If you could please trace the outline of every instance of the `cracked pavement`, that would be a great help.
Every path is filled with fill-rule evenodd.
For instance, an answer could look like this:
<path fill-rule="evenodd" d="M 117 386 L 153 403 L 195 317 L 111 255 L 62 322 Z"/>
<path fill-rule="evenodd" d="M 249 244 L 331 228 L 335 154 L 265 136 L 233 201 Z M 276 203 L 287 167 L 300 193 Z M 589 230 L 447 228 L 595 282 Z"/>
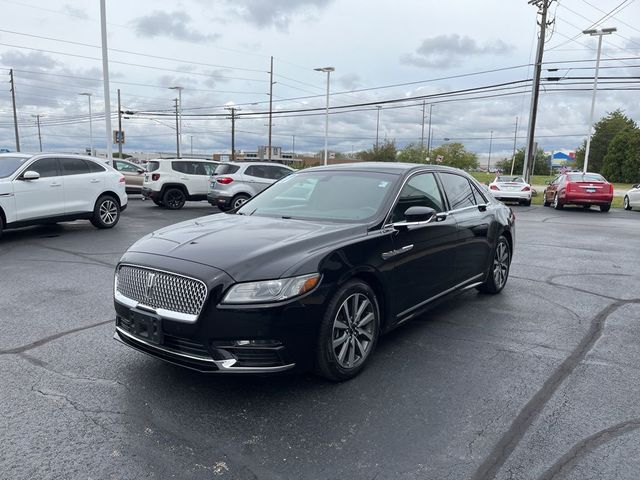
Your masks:
<path fill-rule="evenodd" d="M 0 479 L 141 479 L 145 478 L 228 479 L 488 479 L 636 479 L 640 470 L 640 260 L 640 212 L 613 210 L 607 214 L 568 208 L 560 213 L 543 207 L 514 207 L 517 217 L 517 243 L 509 284 L 498 297 L 465 292 L 383 338 L 369 367 L 356 380 L 334 385 L 310 375 L 245 377 L 207 376 L 168 365 L 113 342 L 112 270 L 125 248 L 150 230 L 213 212 L 207 203 L 190 203 L 181 211 L 166 211 L 133 197 L 117 228 L 100 232 L 84 221 L 5 232 L 0 249 Z"/>

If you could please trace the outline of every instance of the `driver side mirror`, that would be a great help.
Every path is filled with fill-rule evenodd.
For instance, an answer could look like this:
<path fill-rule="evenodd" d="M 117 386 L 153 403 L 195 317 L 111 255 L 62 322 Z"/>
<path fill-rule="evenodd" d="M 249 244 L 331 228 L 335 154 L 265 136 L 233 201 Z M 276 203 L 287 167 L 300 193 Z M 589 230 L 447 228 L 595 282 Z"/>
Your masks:
<path fill-rule="evenodd" d="M 145 170 L 143 169 L 139 169 L 141 168 L 137 169 L 137 173 L 140 174 L 146 173 L 145 172 Z"/>
<path fill-rule="evenodd" d="M 40 174 L 38 172 L 32 171 L 26 171 L 20 178 L 20 179 L 25 180 L 36 180 L 40 178 Z"/>
<path fill-rule="evenodd" d="M 436 212 L 433 208 L 424 206 L 412 206 L 407 209 L 404 214 L 405 218 L 405 222 L 410 223 L 415 223 L 428 222 L 435 218 Z"/>

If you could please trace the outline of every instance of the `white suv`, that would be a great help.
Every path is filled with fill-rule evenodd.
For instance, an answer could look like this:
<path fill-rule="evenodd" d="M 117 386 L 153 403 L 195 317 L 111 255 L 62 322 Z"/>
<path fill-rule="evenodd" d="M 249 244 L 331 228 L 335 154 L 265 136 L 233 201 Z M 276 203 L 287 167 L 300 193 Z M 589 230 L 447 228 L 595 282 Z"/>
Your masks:
<path fill-rule="evenodd" d="M 0 154 L 0 235 L 4 228 L 16 228 L 30 225 L 82 219 L 87 219 L 98 228 L 110 228 L 116 225 L 122 212 L 127 206 L 124 176 L 109 166 L 92 157 L 60 154 L 41 154 L 33 155 L 16 153 Z"/>
<path fill-rule="evenodd" d="M 187 200 L 198 201 L 207 199 L 208 185 L 209 178 L 214 172 L 219 163 L 214 161 L 197 159 L 153 159 L 148 162 L 143 183 L 142 194 L 143 199 L 150 198 L 156 205 L 172 209 L 181 209 Z"/>

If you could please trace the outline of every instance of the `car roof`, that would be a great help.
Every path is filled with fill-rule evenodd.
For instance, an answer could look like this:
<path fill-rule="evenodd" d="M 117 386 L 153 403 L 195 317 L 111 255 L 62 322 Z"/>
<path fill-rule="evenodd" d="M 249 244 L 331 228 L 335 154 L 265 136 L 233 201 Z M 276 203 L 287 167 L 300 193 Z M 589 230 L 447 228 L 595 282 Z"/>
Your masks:
<path fill-rule="evenodd" d="M 158 161 L 156 162 L 178 161 L 200 161 L 212 163 L 222 163 L 222 162 L 215 160 L 199 158 L 150 158 L 152 159 L 144 160 L 144 162 Z"/>
<path fill-rule="evenodd" d="M 29 158 L 33 156 L 33 154 L 28 154 L 17 152 L 10 152 L 6 153 L 0 153 L 0 158 L 6 157 L 15 158 L 17 157 L 22 158 Z"/>
<path fill-rule="evenodd" d="M 260 162 L 250 161 L 243 162 L 219 162 L 224 165 L 230 164 L 228 165 L 245 166 L 255 165 L 264 166 L 271 166 L 275 165 L 287 168 L 292 168 L 277 161 L 264 161 Z"/>
<path fill-rule="evenodd" d="M 353 162 L 355 163 L 336 164 L 314 167 L 305 170 L 305 171 L 332 170 L 367 171 L 373 172 L 388 173 L 392 173 L 400 175 L 406 173 L 416 170 L 435 171 L 441 171 L 460 172 L 461 170 L 451 167 L 439 165 L 395 162 Z"/>

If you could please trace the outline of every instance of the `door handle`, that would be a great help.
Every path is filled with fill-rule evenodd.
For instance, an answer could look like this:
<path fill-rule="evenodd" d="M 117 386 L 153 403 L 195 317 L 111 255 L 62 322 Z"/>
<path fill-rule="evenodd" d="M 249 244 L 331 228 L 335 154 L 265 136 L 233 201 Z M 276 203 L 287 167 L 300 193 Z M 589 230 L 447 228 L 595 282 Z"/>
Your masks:
<path fill-rule="evenodd" d="M 180 177 L 181 180 L 189 180 L 189 178 L 187 177 Z"/>
<path fill-rule="evenodd" d="M 61 186 L 61 183 L 50 183 L 50 186 L 53 187 L 57 187 Z"/>
<path fill-rule="evenodd" d="M 92 183 L 100 183 L 100 180 L 98 179 L 93 179 L 89 182 Z"/>
<path fill-rule="evenodd" d="M 382 259 L 385 260 L 401 254 L 410 251 L 415 247 L 412 243 L 411 245 L 407 245 L 398 249 L 387 252 L 382 253 Z"/>

